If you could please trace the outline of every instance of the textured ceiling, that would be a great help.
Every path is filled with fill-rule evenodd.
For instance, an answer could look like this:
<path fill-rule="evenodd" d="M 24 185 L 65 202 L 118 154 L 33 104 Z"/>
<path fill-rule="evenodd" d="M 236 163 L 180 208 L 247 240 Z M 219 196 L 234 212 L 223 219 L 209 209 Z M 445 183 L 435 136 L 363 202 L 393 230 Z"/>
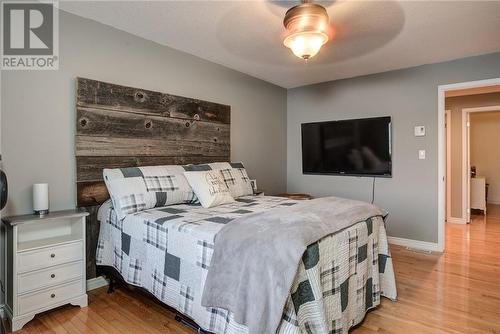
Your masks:
<path fill-rule="evenodd" d="M 336 34 L 333 40 L 323 47 L 319 54 L 307 63 L 296 57 L 282 45 L 282 19 L 287 9 L 299 2 L 241 1 L 152 1 L 60 1 L 60 7 L 64 10 L 114 27 L 156 42 L 203 58 L 286 88 L 374 73 L 500 51 L 500 1 L 364 1 L 338 0 L 321 2 L 327 9 Z"/>

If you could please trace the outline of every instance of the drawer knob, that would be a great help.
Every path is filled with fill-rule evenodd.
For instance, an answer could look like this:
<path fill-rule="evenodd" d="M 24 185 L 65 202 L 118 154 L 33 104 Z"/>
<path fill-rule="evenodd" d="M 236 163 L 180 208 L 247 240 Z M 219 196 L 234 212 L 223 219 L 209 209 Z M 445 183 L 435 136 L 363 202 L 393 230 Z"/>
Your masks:
<path fill-rule="evenodd" d="M 51 258 L 55 258 L 55 254 L 53 252 L 50 256 Z"/>
<path fill-rule="evenodd" d="M 50 298 L 51 296 L 51 298 L 55 298 L 55 294 L 51 294 Z"/>
<path fill-rule="evenodd" d="M 51 276 L 51 278 L 55 278 L 55 274 L 51 274 L 50 278 Z"/>

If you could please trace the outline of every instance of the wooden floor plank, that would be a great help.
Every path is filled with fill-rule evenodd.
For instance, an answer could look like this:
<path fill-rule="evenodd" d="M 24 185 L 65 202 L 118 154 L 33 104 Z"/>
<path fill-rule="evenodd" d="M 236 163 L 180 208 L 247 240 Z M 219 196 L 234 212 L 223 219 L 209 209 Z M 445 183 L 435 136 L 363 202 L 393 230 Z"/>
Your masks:
<path fill-rule="evenodd" d="M 500 205 L 490 205 L 486 216 L 474 214 L 471 225 L 446 224 L 446 250 L 444 254 L 428 254 L 411 251 L 399 246 L 391 246 L 398 289 L 398 301 L 394 302 L 384 299 L 379 307 L 368 313 L 364 321 L 350 332 L 357 334 L 410 334 L 433 333 L 446 334 L 469 333 L 500 333 Z M 140 294 L 120 289 L 111 294 L 106 294 L 106 288 L 89 291 L 89 306 L 85 309 L 70 306 L 66 306 L 39 315 L 24 327 L 20 334 L 100 334 L 104 333 L 121 334 L 133 333 L 168 334 L 192 334 L 196 332 L 174 321 L 174 313 Z"/>

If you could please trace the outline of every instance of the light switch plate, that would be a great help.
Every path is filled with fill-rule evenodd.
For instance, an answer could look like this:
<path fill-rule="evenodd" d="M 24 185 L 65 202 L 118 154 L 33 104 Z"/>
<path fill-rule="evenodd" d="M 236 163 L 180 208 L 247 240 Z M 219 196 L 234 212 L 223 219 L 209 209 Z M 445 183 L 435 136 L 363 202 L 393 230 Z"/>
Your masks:
<path fill-rule="evenodd" d="M 426 151 L 424 150 L 419 150 L 418 153 L 419 159 L 422 160 L 426 159 Z"/>
<path fill-rule="evenodd" d="M 415 126 L 414 129 L 414 134 L 416 137 L 425 136 L 425 126 L 421 125 L 417 126 Z"/>

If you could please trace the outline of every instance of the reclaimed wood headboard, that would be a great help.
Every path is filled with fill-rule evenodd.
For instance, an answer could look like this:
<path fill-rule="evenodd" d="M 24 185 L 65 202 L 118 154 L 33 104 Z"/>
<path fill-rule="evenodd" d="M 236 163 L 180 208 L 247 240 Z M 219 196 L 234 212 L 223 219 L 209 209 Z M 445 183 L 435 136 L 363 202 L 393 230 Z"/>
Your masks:
<path fill-rule="evenodd" d="M 162 93 L 118 85 L 77 77 L 76 122 L 75 154 L 76 158 L 77 207 L 84 207 L 91 214 L 87 216 L 86 233 L 86 267 L 87 279 L 97 277 L 95 256 L 99 232 L 97 217 L 98 208 L 109 196 L 103 181 L 102 172 L 103 168 L 113 168 L 155 165 L 201 163 L 221 161 L 230 161 L 230 106 Z"/>
<path fill-rule="evenodd" d="M 114 168 L 156 165 L 200 163 L 230 160 L 230 106 L 157 92 L 107 83 L 83 78 L 77 78 L 76 124 L 75 153 L 76 157 L 77 207 L 84 207 L 102 204 L 109 197 L 101 173 L 104 168 Z"/>

